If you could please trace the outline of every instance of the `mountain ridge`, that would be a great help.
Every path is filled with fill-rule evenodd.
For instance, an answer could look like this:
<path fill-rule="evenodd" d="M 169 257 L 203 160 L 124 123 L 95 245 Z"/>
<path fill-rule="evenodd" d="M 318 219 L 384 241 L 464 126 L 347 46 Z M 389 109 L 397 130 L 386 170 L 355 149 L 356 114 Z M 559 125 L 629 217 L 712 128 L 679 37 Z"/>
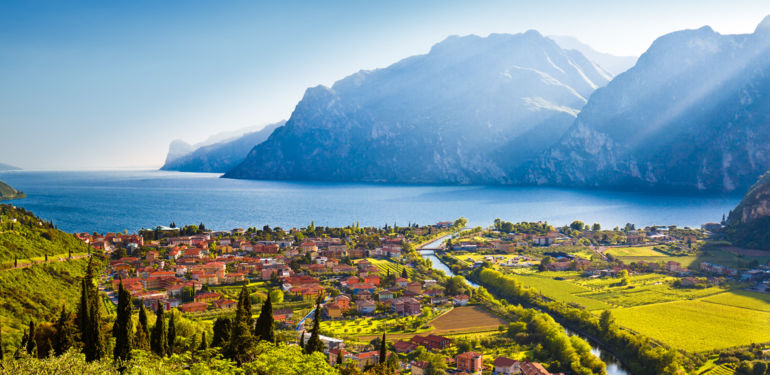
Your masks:
<path fill-rule="evenodd" d="M 491 34 L 487 36 L 451 36 L 434 45 L 427 54 L 408 57 L 385 68 L 354 73 L 336 82 L 330 87 L 318 86 L 307 89 L 285 126 L 278 129 L 263 143 L 251 150 L 244 162 L 223 176 L 228 178 L 293 179 L 411 183 L 511 183 L 507 172 L 541 150 L 569 126 L 592 92 L 608 82 L 591 62 L 578 53 L 564 51 L 554 42 L 533 30 L 518 34 Z"/>

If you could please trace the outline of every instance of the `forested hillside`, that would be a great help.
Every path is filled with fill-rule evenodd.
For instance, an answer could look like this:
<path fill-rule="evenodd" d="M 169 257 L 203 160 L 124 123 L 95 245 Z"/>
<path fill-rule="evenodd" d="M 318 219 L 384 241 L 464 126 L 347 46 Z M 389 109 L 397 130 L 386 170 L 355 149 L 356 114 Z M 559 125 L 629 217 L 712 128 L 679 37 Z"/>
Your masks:
<path fill-rule="evenodd" d="M 0 269 L 28 263 L 32 261 L 43 262 L 46 256 L 51 260 L 87 253 L 89 248 L 74 236 L 56 229 L 52 223 L 35 216 L 24 209 L 3 203 L 0 207 Z"/>

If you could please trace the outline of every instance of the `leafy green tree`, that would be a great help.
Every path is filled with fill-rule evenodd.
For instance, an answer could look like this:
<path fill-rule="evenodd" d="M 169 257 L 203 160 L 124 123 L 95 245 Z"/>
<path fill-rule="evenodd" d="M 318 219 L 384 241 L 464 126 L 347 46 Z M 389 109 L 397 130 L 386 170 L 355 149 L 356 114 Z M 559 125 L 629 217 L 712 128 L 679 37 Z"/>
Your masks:
<path fill-rule="evenodd" d="M 766 362 L 758 361 L 753 363 L 752 375 L 766 375 L 768 372 L 768 365 Z"/>
<path fill-rule="evenodd" d="M 168 328 L 167 339 L 167 349 L 168 355 L 172 355 L 175 351 L 176 335 L 176 329 L 175 316 L 176 314 L 172 311 L 170 311 L 170 315 Z"/>
<path fill-rule="evenodd" d="M 255 331 L 255 336 L 258 340 L 262 340 L 275 343 L 274 325 L 274 321 L 272 309 L 272 290 L 268 295 L 266 300 L 262 307 L 260 314 L 256 322 Z"/>
<path fill-rule="evenodd" d="M 323 352 L 324 345 L 319 336 L 320 326 L 320 314 L 321 308 L 322 296 L 319 294 L 316 301 L 316 307 L 314 313 L 313 327 L 311 331 L 311 336 L 306 344 L 304 349 L 306 354 L 311 354 L 317 352 Z"/>
<path fill-rule="evenodd" d="M 284 300 L 284 294 L 279 288 L 275 288 L 270 290 L 269 294 L 272 301 L 274 303 L 281 304 Z"/>
<path fill-rule="evenodd" d="M 132 316 L 131 295 L 129 291 L 125 289 L 121 281 L 119 285 L 118 294 L 117 316 L 113 326 L 113 335 L 115 338 L 115 344 L 113 354 L 113 359 L 118 360 L 127 361 L 131 359 L 133 323 Z"/>
<path fill-rule="evenodd" d="M 75 330 L 70 318 L 72 317 L 66 310 L 66 306 L 62 304 L 62 306 L 59 318 L 55 324 L 55 331 L 53 345 L 55 355 L 59 356 L 66 352 L 69 348 L 73 346 L 75 339 Z"/>
<path fill-rule="evenodd" d="M 215 320 L 213 326 L 213 337 L 211 345 L 213 347 L 223 347 L 228 343 L 230 339 L 230 335 L 232 328 L 232 323 L 230 318 L 224 317 L 220 317 Z"/>
<path fill-rule="evenodd" d="M 164 310 L 162 304 L 159 302 L 156 310 L 156 322 L 151 332 L 150 339 L 150 347 L 153 353 L 161 357 L 165 356 L 168 349 L 164 316 Z"/>
<path fill-rule="evenodd" d="M 601 229 L 601 225 L 598 223 L 594 223 L 592 227 L 592 231 L 597 232 L 595 231 L 600 231 Z"/>
<path fill-rule="evenodd" d="M 145 351 L 149 349 L 149 330 L 147 318 L 146 310 L 143 304 L 140 307 L 139 317 L 134 338 L 134 347 Z"/>
<path fill-rule="evenodd" d="M 599 321 L 599 326 L 602 332 L 606 333 L 609 332 L 612 327 L 614 323 L 614 319 L 612 316 L 611 312 L 608 310 L 604 310 L 601 315 Z"/>
<path fill-rule="evenodd" d="M 576 220 L 569 225 L 569 227 L 573 230 L 577 231 L 581 231 L 584 229 L 585 225 L 582 221 Z"/>

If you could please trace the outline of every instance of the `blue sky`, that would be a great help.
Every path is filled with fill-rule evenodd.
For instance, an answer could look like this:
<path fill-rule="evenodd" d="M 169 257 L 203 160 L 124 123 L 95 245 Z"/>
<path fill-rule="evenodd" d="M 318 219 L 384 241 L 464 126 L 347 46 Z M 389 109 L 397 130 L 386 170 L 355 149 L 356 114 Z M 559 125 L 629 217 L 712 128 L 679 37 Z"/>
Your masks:
<path fill-rule="evenodd" d="M 770 10 L 770 2 L 751 0 L 715 1 L 708 0 L 646 1 L 369 1 L 280 1 L 269 3 L 249 1 L 138 1 L 5 1 L 0 6 L 0 161 L 30 169 L 105 169 L 135 167 L 157 167 L 163 162 L 169 141 L 177 138 L 196 143 L 215 133 L 287 119 L 306 88 L 320 84 L 328 85 L 358 70 L 383 67 L 410 55 L 423 53 L 450 34 L 518 33 L 534 28 L 546 35 L 572 35 L 598 50 L 621 55 L 641 55 L 657 36 L 676 30 L 710 25 L 720 33 L 750 33 Z"/>

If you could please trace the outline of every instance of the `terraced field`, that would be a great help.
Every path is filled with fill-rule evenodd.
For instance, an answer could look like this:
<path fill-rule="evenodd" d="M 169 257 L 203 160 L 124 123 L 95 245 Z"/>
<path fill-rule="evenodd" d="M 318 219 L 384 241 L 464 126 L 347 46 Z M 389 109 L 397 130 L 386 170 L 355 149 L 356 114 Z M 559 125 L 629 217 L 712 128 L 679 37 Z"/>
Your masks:
<path fill-rule="evenodd" d="M 401 275 L 402 271 L 405 267 L 397 263 L 387 259 L 373 258 L 367 258 L 365 259 L 380 269 L 380 274 L 384 276 L 389 272 L 396 275 Z M 408 276 L 409 275 L 410 279 L 414 274 L 414 270 L 406 266 Z"/>
<path fill-rule="evenodd" d="M 770 312 L 750 309 L 697 300 L 691 300 L 616 309 L 611 312 L 619 324 L 679 349 L 695 352 L 724 348 L 752 343 L 770 342 Z"/>
<path fill-rule="evenodd" d="M 598 299 L 584 297 L 583 294 L 589 294 L 592 290 L 567 280 L 559 280 L 549 277 L 536 274 L 512 274 L 511 276 L 518 282 L 525 286 L 529 287 L 546 297 L 553 300 L 578 304 L 589 310 L 602 310 L 614 307 Z"/>

